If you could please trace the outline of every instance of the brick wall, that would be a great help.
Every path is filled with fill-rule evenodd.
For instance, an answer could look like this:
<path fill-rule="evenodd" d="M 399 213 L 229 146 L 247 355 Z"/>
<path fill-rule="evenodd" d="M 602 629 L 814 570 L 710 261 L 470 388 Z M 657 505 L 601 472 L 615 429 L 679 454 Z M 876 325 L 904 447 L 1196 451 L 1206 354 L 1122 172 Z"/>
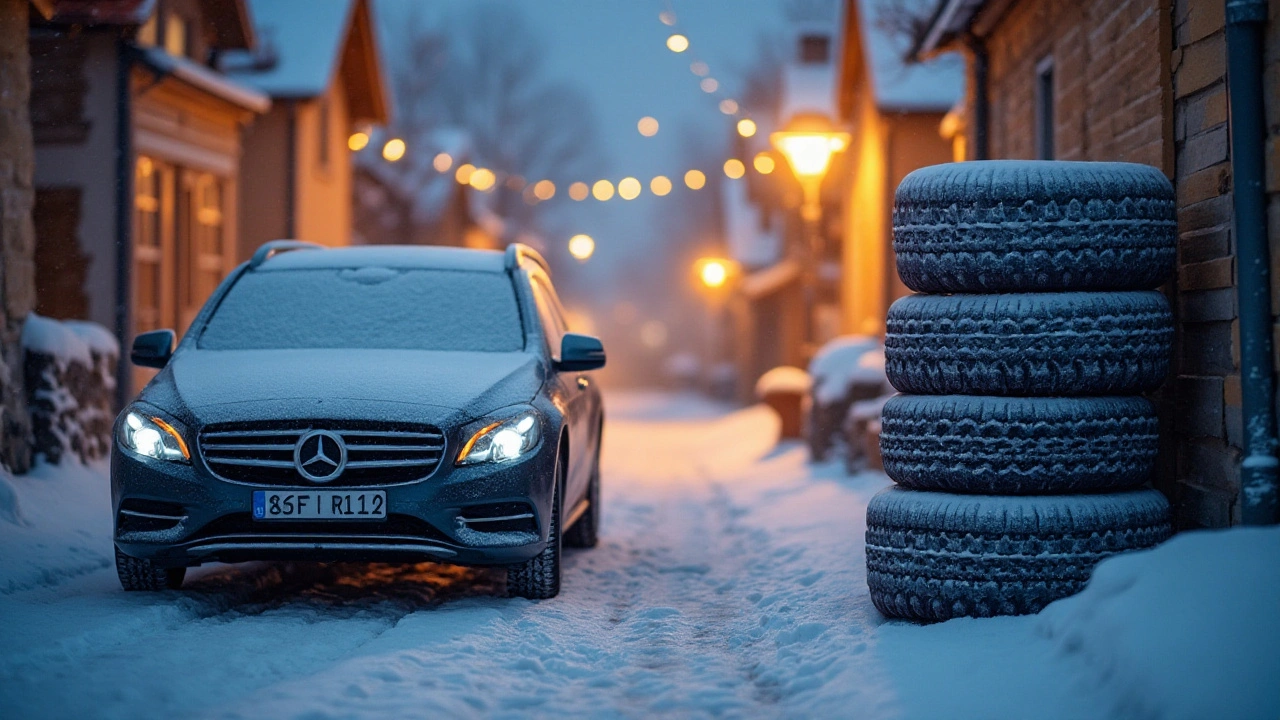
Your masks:
<path fill-rule="evenodd" d="M 31 214 L 32 206 L 33 143 L 28 107 L 30 87 L 27 37 L 28 29 L 28 0 L 0 0 L 0 464 L 16 472 L 25 471 L 30 463 L 30 420 L 24 403 L 23 358 L 19 340 L 23 322 L 34 304 L 34 233 Z"/>
<path fill-rule="evenodd" d="M 1178 267 L 1175 282 L 1167 289 L 1178 320 L 1172 378 L 1156 399 L 1162 415 L 1164 446 L 1156 485 L 1174 500 L 1179 527 L 1221 527 L 1239 522 L 1238 469 L 1242 439 L 1231 178 L 1227 116 L 1224 4 L 1216 0 L 1083 0 L 1077 3 L 1022 0 L 1010 6 L 985 39 L 990 61 L 992 158 L 1035 158 L 1035 82 L 1037 65 L 1050 54 L 1054 62 L 1054 139 L 1057 159 L 1132 161 L 1160 167 L 1175 181 L 1179 211 Z M 1273 315 L 1280 317 L 1280 115 L 1280 0 L 1270 0 L 1265 84 L 1267 89 L 1269 234 L 1272 249 Z M 1280 369 L 1280 341 L 1275 362 Z"/>
<path fill-rule="evenodd" d="M 1054 69 L 1054 134 L 1055 158 L 1065 160 L 1119 160 L 1144 163 L 1170 171 L 1163 110 L 1168 100 L 1167 82 L 1160 81 L 1166 62 L 1159 51 L 1161 38 L 1167 36 L 1167 22 L 1162 23 L 1161 0 L 1082 0 L 1068 3 L 1051 0 L 1025 0 L 1012 4 L 986 42 L 990 65 L 991 156 L 997 158 L 1037 158 L 1035 142 L 1036 108 L 1036 65 L 1051 56 Z"/>

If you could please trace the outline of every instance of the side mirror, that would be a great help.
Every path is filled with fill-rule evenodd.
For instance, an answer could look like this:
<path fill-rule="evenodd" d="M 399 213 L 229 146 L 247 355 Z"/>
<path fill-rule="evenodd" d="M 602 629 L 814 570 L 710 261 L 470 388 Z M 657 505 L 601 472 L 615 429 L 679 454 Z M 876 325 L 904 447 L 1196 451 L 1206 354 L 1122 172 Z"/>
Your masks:
<path fill-rule="evenodd" d="M 130 358 L 132 363 L 137 366 L 153 368 L 163 368 L 172 357 L 176 336 L 173 330 L 166 329 L 141 333 L 135 337 L 132 346 Z"/>
<path fill-rule="evenodd" d="M 604 367 L 606 363 L 606 355 L 601 341 L 597 338 L 591 336 L 573 333 L 566 333 L 561 340 L 560 357 L 556 368 L 561 371 L 576 372 L 594 370 Z"/>

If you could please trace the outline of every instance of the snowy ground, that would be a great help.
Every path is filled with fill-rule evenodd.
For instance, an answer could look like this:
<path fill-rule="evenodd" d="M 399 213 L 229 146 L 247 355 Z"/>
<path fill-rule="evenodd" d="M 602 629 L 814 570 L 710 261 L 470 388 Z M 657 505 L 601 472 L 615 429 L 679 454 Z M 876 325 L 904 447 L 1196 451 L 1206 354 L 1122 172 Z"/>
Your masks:
<path fill-rule="evenodd" d="M 605 454 L 605 524 L 599 549 L 570 553 L 561 597 L 540 603 L 501 598 L 502 572 L 442 567 L 255 565 L 207 567 L 191 572 L 183 592 L 163 595 L 121 593 L 111 566 L 105 468 L 47 468 L 0 484 L 0 717 L 297 717 L 577 716 L 967 718 L 1195 717 L 1197 705 L 1174 709 L 1179 678 L 1159 663 L 1150 666 L 1160 682 L 1147 687 L 1131 667 L 1152 660 L 1143 643 L 1187 631 L 1140 633 L 1110 599 L 1134 587 L 1168 598 L 1167 588 L 1141 580 L 1144 563 L 1116 564 L 1104 592 L 1055 604 L 1041 617 L 954 621 L 929 627 L 887 621 L 874 610 L 865 589 L 863 539 L 865 502 L 888 481 L 878 473 L 846 478 L 834 467 L 810 467 L 798 445 L 773 446 L 777 421 L 762 407 L 733 412 L 690 397 L 611 396 Z M 1228 642 L 1252 638 L 1239 660 L 1280 677 L 1279 622 L 1261 630 L 1228 624 L 1215 630 Z M 1274 581 L 1252 579 L 1251 607 L 1223 604 L 1219 613 L 1256 612 L 1280 596 L 1280 533 L 1233 534 L 1239 546 L 1267 546 Z M 1236 686 L 1204 698 L 1220 717 L 1274 716 L 1280 705 L 1233 706 Z M 11 488 L 20 525 L 5 518 Z M 1113 647 L 1105 637 L 1118 634 L 1126 642 Z M 1175 572 L 1153 577 L 1177 585 Z M 1176 641 L 1158 650 L 1177 655 Z"/>

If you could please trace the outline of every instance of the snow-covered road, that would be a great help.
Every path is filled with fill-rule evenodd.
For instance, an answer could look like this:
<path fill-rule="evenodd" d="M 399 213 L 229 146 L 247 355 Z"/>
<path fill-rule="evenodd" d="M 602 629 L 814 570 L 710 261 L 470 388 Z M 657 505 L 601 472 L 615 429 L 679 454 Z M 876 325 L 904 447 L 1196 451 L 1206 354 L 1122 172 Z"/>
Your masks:
<path fill-rule="evenodd" d="M 572 717 L 799 717 L 1096 718 L 1108 715 L 1086 675 L 1065 660 L 1031 617 L 957 622 L 928 627 L 886 621 L 872 607 L 865 585 L 863 542 L 865 502 L 888 481 L 880 474 L 846 477 L 834 467 L 811 467 L 797 444 L 775 447 L 776 419 L 763 407 L 732 412 L 686 396 L 611 396 L 605 453 L 605 514 L 601 547 L 570 553 L 561 597 L 540 603 L 501 598 L 502 572 L 434 566 L 319 566 L 276 564 L 208 567 L 192 572 L 183 591 L 159 595 L 122 593 L 110 565 L 109 515 L 102 469 L 69 471 L 73 479 L 32 476 L 12 480 L 26 527 L 0 522 L 0 713 L 5 718 L 295 717 L 302 718 L 562 715 Z"/>

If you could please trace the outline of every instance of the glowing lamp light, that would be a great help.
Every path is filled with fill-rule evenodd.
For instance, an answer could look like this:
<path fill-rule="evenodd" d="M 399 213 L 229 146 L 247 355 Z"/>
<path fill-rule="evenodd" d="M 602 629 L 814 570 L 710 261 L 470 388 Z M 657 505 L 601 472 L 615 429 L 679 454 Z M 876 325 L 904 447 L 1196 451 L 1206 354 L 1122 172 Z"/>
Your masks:
<path fill-rule="evenodd" d="M 757 124 L 749 118 L 743 118 L 737 122 L 737 130 L 740 136 L 747 138 L 754 136 L 757 131 Z"/>
<path fill-rule="evenodd" d="M 762 174 L 767 175 L 773 172 L 776 168 L 776 162 L 767 152 L 761 152 L 756 155 L 753 160 L 753 165 L 756 171 Z"/>
<path fill-rule="evenodd" d="M 448 171 L 452 167 L 453 159 L 448 153 L 442 152 L 434 156 L 432 163 L 434 169 L 439 172 L 443 173 Z"/>
<path fill-rule="evenodd" d="M 539 200 L 544 201 L 552 199 L 556 192 L 556 187 L 552 181 L 544 179 L 537 182 L 534 186 L 534 196 Z"/>
<path fill-rule="evenodd" d="M 580 262 L 584 262 L 593 255 L 595 248 L 595 242 L 593 238 L 585 234 L 577 234 L 570 238 L 568 245 L 569 253 Z"/>
<path fill-rule="evenodd" d="M 387 141 L 382 148 L 382 155 L 384 159 L 390 162 L 395 162 L 401 159 L 405 154 L 407 148 L 404 140 L 399 138 L 394 138 Z"/>
<path fill-rule="evenodd" d="M 717 80 L 711 77 L 707 77 L 700 81 L 700 88 L 705 92 L 710 94 L 715 92 L 719 89 L 719 84 Z"/>
<path fill-rule="evenodd" d="M 698 278 L 704 287 L 713 290 L 724 287 L 732 275 L 734 268 L 734 261 L 718 258 L 701 258 L 695 265 Z"/>
<path fill-rule="evenodd" d="M 599 180 L 593 186 L 592 193 L 595 198 L 600 201 L 606 201 L 612 198 L 614 194 L 614 186 L 609 180 Z"/>
<path fill-rule="evenodd" d="M 348 139 L 348 146 L 351 151 L 357 152 L 363 149 L 368 145 L 370 138 L 367 133 L 358 131 L 351 134 Z"/>
<path fill-rule="evenodd" d="M 849 134 L 835 129 L 828 119 L 820 115 L 802 114 L 793 118 L 783 130 L 770 134 L 770 143 L 784 155 L 797 177 L 803 179 L 820 179 L 828 169 L 832 155 L 845 149 L 849 141 Z"/>
<path fill-rule="evenodd" d="M 700 190 L 705 186 L 706 180 L 705 174 L 698 170 L 694 169 L 688 171 L 684 176 L 684 182 L 689 189 L 696 190 Z"/>
<path fill-rule="evenodd" d="M 673 186 L 671 180 L 664 176 L 660 175 L 654 177 L 650 182 L 650 191 L 656 196 L 661 197 L 665 196 L 671 192 Z"/>
<path fill-rule="evenodd" d="M 455 178 L 459 184 L 469 184 L 472 174 L 474 174 L 476 170 L 475 166 L 469 163 L 464 164 L 459 166 L 455 172 Z"/>
<path fill-rule="evenodd" d="M 669 36 L 666 42 L 666 46 L 672 51 L 676 53 L 681 53 L 685 51 L 689 48 L 689 41 L 686 36 L 677 33 Z"/>
<path fill-rule="evenodd" d="M 722 113 L 726 115 L 733 115 L 737 113 L 739 109 L 739 105 L 734 99 L 724 99 L 719 103 L 719 108 Z"/>
<path fill-rule="evenodd" d="M 621 180 L 618 184 L 618 195 L 624 200 L 632 200 L 638 197 L 642 191 L 642 186 L 638 179 L 632 177 L 628 177 Z"/>
<path fill-rule="evenodd" d="M 657 134 L 659 130 L 659 122 L 654 118 L 650 116 L 645 116 L 638 121 L 637 126 L 639 133 L 645 137 L 651 137 Z"/>
<path fill-rule="evenodd" d="M 586 182 L 573 182 L 569 188 L 569 197 L 575 201 L 585 201 L 590 194 L 590 189 Z"/>
<path fill-rule="evenodd" d="M 745 175 L 745 165 L 741 160 L 734 158 L 725 161 L 723 168 L 725 175 L 731 179 L 739 179 Z"/>

